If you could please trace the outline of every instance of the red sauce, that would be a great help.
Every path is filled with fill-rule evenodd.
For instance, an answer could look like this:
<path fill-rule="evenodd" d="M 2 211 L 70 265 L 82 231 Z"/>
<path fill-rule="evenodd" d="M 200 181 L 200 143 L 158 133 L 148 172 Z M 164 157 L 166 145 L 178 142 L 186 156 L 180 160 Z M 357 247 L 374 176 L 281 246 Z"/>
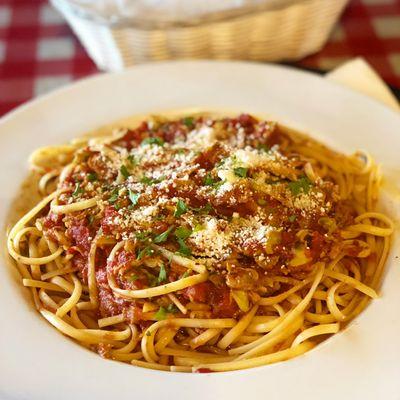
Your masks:
<path fill-rule="evenodd" d="M 110 234 L 118 227 L 118 223 L 116 219 L 118 217 L 118 213 L 113 206 L 107 206 L 104 211 L 104 216 L 101 222 L 101 227 L 105 235 L 106 234 Z"/>
<path fill-rule="evenodd" d="M 183 296 L 192 301 L 209 304 L 212 308 L 213 316 L 221 318 L 233 317 L 238 312 L 238 308 L 235 301 L 231 298 L 230 289 L 226 286 L 219 287 L 208 281 L 183 289 Z"/>
<path fill-rule="evenodd" d="M 50 211 L 47 216 L 44 217 L 43 222 L 43 226 L 48 229 L 51 229 L 57 227 L 61 227 L 62 225 L 63 215 L 61 214 L 56 214 Z"/>
<path fill-rule="evenodd" d="M 83 254 L 88 254 L 91 244 L 90 232 L 88 228 L 86 219 L 77 219 L 75 218 L 71 220 L 72 222 L 71 226 L 67 230 L 67 236 L 71 238 L 75 245 L 80 249 Z"/>

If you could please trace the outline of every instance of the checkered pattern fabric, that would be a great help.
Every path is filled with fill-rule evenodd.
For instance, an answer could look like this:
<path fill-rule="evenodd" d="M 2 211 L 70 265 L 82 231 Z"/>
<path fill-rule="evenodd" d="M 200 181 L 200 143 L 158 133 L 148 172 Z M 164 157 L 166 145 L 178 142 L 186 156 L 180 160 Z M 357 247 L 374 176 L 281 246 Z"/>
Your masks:
<path fill-rule="evenodd" d="M 0 116 L 25 101 L 82 77 L 98 72 L 95 66 L 60 15 L 44 0 L 0 0 Z M 299 62 L 296 65 L 323 70 L 329 70 L 346 60 L 356 56 L 363 56 L 389 84 L 400 87 L 400 0 L 352 0 L 342 17 L 340 22 L 333 32 L 329 42 L 322 51 Z"/>

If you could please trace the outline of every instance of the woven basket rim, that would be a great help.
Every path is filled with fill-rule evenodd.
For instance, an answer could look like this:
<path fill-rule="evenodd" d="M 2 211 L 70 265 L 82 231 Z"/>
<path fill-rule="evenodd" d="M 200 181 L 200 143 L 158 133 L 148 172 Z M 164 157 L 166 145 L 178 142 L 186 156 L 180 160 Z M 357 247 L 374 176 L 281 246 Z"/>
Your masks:
<path fill-rule="evenodd" d="M 196 18 L 186 21 L 167 21 L 165 22 L 124 18 L 117 20 L 106 20 L 100 17 L 96 17 L 86 11 L 75 6 L 67 0 L 50 0 L 54 7 L 64 14 L 72 13 L 74 17 L 80 18 L 94 24 L 108 27 L 114 29 L 118 29 L 129 28 L 146 31 L 157 30 L 163 30 L 185 28 L 204 26 L 220 23 L 233 22 L 242 18 L 251 17 L 261 13 L 277 11 L 293 6 L 298 6 L 313 2 L 319 2 L 323 4 L 325 0 L 283 0 L 280 6 L 276 4 L 272 6 L 267 3 L 259 5 L 244 7 L 238 10 L 216 12 L 202 17 Z M 346 2 L 349 0 L 341 0 Z"/>

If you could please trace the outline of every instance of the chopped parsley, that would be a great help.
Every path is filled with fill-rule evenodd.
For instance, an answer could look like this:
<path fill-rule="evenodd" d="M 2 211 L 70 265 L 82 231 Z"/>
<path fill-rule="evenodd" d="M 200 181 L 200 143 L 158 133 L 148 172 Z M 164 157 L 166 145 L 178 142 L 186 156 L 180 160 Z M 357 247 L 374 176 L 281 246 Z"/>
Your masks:
<path fill-rule="evenodd" d="M 210 210 L 211 212 L 213 208 L 211 204 L 209 203 L 208 203 L 203 207 L 197 207 L 199 208 L 192 207 L 190 208 L 194 211 L 203 214 L 209 214 Z"/>
<path fill-rule="evenodd" d="M 119 192 L 118 188 L 115 188 L 112 192 L 110 198 L 108 199 L 109 203 L 114 203 L 118 200 L 119 196 L 119 195 L 118 191 Z"/>
<path fill-rule="evenodd" d="M 154 318 L 159 321 L 162 320 L 166 319 L 168 313 L 166 309 L 162 306 L 160 306 L 159 310 L 155 313 Z"/>
<path fill-rule="evenodd" d="M 293 195 L 296 196 L 303 192 L 307 194 L 310 190 L 311 189 L 312 183 L 306 176 L 303 176 L 296 181 L 290 182 L 288 183 L 288 187 Z"/>
<path fill-rule="evenodd" d="M 167 277 L 167 273 L 164 265 L 163 263 L 160 268 L 159 274 L 157 282 L 160 283 L 164 281 L 166 281 Z"/>
<path fill-rule="evenodd" d="M 194 233 L 201 231 L 205 229 L 203 225 L 199 224 L 196 224 L 193 230 Z"/>
<path fill-rule="evenodd" d="M 138 165 L 138 161 L 136 160 L 134 155 L 129 155 L 127 158 L 128 162 L 132 165 L 130 166 L 136 166 Z"/>
<path fill-rule="evenodd" d="M 133 207 L 136 206 L 140 197 L 140 193 L 135 193 L 130 190 L 132 189 L 129 189 L 128 196 L 131 202 Z"/>
<path fill-rule="evenodd" d="M 157 179 L 151 178 L 144 176 L 143 176 L 140 181 L 140 182 L 144 184 L 151 185 L 162 182 L 165 178 L 165 176 L 161 176 L 161 177 Z"/>
<path fill-rule="evenodd" d="M 211 186 L 212 186 L 218 181 L 215 181 L 212 177 L 210 173 L 207 173 L 203 181 L 204 185 Z"/>
<path fill-rule="evenodd" d="M 146 256 L 148 256 L 152 255 L 154 251 L 151 247 L 147 246 L 142 249 L 138 251 L 137 256 L 137 260 L 139 260 Z"/>
<path fill-rule="evenodd" d="M 179 238 L 177 238 L 177 239 L 179 246 L 178 253 L 179 253 L 185 256 L 191 256 L 191 250 L 186 244 L 183 239 Z"/>
<path fill-rule="evenodd" d="M 193 232 L 192 230 L 187 228 L 183 226 L 179 226 L 175 231 L 175 234 L 177 238 L 179 238 L 183 240 L 186 240 Z"/>
<path fill-rule="evenodd" d="M 75 188 L 72 194 L 73 197 L 79 196 L 78 195 L 83 193 L 85 191 L 81 188 L 80 183 L 79 181 L 77 184 L 76 182 Z"/>
<path fill-rule="evenodd" d="M 188 269 L 181 277 L 181 279 L 188 277 L 190 275 L 190 271 Z"/>
<path fill-rule="evenodd" d="M 174 313 L 178 310 L 177 309 L 174 304 L 169 304 L 166 308 L 162 306 L 160 306 L 159 310 L 155 313 L 154 318 L 159 321 L 167 318 L 168 314 L 173 313 Z"/>
<path fill-rule="evenodd" d="M 188 208 L 184 201 L 179 199 L 177 203 L 176 208 L 174 215 L 175 217 L 179 217 L 188 211 Z"/>
<path fill-rule="evenodd" d="M 290 215 L 288 218 L 289 222 L 294 222 L 296 220 L 297 216 L 298 215 Z"/>
<path fill-rule="evenodd" d="M 147 138 L 146 138 L 141 142 L 141 146 L 142 145 L 150 144 L 150 145 L 154 144 L 159 146 L 163 146 L 164 144 L 164 140 L 162 138 L 158 137 L 149 137 Z"/>
<path fill-rule="evenodd" d="M 130 175 L 130 174 L 126 166 L 125 165 L 121 165 L 120 170 L 120 172 L 125 179 L 127 179 Z"/>
<path fill-rule="evenodd" d="M 162 243 L 166 241 L 169 235 L 173 228 L 173 226 L 171 226 L 165 231 L 158 235 L 154 237 L 153 242 L 156 243 Z"/>
<path fill-rule="evenodd" d="M 88 181 L 92 182 L 97 180 L 98 178 L 97 173 L 95 172 L 90 172 L 87 176 Z"/>
<path fill-rule="evenodd" d="M 138 240 L 143 241 L 147 240 L 149 238 L 150 232 L 148 231 L 145 231 L 141 232 L 137 232 L 135 235 L 135 236 Z"/>
<path fill-rule="evenodd" d="M 194 126 L 194 118 L 192 117 L 186 117 L 182 119 L 183 124 L 189 128 L 193 128 Z"/>
<path fill-rule="evenodd" d="M 176 313 L 178 311 L 177 307 L 173 304 L 172 303 L 168 305 L 166 309 L 168 313 Z"/>
<path fill-rule="evenodd" d="M 127 278 L 128 281 L 133 282 L 137 280 L 138 278 L 139 280 L 139 276 L 135 274 L 133 274 L 128 277 Z"/>
<path fill-rule="evenodd" d="M 257 149 L 261 151 L 268 152 L 270 151 L 270 148 L 265 144 L 259 144 L 257 147 Z"/>
<path fill-rule="evenodd" d="M 234 169 L 234 173 L 236 176 L 244 178 L 247 177 L 248 169 L 248 168 L 241 167 L 237 167 L 235 168 Z"/>

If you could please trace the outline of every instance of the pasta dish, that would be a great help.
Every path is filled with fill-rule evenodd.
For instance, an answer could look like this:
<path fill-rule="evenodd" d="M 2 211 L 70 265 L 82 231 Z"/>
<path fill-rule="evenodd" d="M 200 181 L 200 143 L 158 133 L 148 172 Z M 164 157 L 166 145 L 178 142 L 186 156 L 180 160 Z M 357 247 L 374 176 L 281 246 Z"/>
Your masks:
<path fill-rule="evenodd" d="M 350 156 L 339 154 L 307 136 L 270 121 L 261 120 L 247 114 L 230 117 L 217 117 L 205 113 L 173 119 L 160 116 L 150 117 L 133 129 L 117 129 L 111 134 L 77 139 L 65 145 L 42 148 L 32 154 L 29 162 L 39 177 L 37 187 L 41 200 L 18 221 L 8 233 L 8 250 L 22 277 L 22 284 L 31 290 L 35 307 L 47 321 L 65 335 L 106 358 L 160 370 L 182 372 L 214 372 L 238 370 L 287 360 L 306 352 L 340 329 L 361 312 L 371 298 L 376 298 L 393 230 L 393 223 L 385 214 L 376 211 L 380 179 L 379 167 L 369 155 L 360 151 Z"/>

